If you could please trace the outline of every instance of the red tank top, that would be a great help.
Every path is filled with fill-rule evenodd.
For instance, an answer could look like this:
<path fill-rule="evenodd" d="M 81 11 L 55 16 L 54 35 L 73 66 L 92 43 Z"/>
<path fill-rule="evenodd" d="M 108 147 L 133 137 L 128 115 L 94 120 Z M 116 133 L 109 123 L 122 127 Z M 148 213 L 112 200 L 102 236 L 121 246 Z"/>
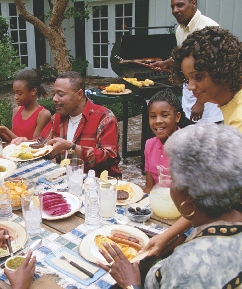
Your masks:
<path fill-rule="evenodd" d="M 17 113 L 13 119 L 12 128 L 13 133 L 18 136 L 27 137 L 27 139 L 31 140 L 33 139 L 33 135 L 37 124 L 37 119 L 39 112 L 45 107 L 41 106 L 27 119 L 23 121 L 21 113 L 23 111 L 24 107 L 25 106 L 21 106 Z"/>

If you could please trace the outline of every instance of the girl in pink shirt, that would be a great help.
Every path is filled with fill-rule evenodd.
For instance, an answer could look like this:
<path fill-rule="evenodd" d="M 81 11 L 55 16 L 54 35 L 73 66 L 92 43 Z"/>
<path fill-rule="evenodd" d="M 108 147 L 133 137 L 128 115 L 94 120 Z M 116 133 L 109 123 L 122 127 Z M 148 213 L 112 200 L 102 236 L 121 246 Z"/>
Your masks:
<path fill-rule="evenodd" d="M 155 94 L 150 100 L 148 106 L 148 112 L 149 124 L 152 131 L 156 136 L 146 141 L 145 150 L 145 160 L 146 182 L 146 186 L 144 190 L 145 193 L 149 193 L 155 184 L 158 183 L 158 171 L 157 166 L 161 165 L 169 169 L 169 161 L 167 157 L 164 152 L 164 145 L 169 136 L 175 131 L 179 129 L 177 125 L 181 118 L 184 114 L 181 107 L 180 101 L 171 89 L 165 89 Z"/>

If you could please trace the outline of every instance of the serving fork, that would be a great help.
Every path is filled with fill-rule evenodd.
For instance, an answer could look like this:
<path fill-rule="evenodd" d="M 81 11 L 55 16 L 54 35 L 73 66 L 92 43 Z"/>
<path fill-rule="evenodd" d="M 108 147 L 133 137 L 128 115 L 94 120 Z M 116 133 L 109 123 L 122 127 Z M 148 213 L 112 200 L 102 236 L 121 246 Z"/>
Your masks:
<path fill-rule="evenodd" d="M 57 250 L 54 250 L 52 251 L 55 256 L 60 259 L 62 259 L 66 261 L 74 267 L 76 268 L 91 278 L 95 275 L 94 274 L 82 267 L 76 263 L 70 260 L 64 256 L 63 257 L 62 253 Z"/>

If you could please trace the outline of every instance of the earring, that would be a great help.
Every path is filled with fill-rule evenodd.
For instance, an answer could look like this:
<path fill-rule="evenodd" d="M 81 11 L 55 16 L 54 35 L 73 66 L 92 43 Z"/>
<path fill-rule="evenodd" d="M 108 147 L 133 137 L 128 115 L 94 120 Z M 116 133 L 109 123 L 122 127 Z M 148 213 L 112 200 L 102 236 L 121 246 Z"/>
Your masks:
<path fill-rule="evenodd" d="M 193 202 L 192 204 L 194 207 L 194 209 L 192 213 L 188 214 L 183 214 L 182 212 L 182 208 L 186 203 L 186 201 L 185 201 L 181 203 L 179 208 L 179 212 L 180 212 L 182 216 L 186 218 L 186 217 L 190 217 L 194 215 L 195 213 L 195 206 Z"/>

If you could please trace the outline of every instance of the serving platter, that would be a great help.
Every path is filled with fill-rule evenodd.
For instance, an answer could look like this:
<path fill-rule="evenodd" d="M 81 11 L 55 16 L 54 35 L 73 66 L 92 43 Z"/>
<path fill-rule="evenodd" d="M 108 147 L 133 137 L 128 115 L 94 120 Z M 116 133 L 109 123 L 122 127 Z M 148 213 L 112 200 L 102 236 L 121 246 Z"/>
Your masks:
<path fill-rule="evenodd" d="M 26 229 L 21 225 L 15 222 L 11 221 L 0 221 L 0 228 L 5 228 L 5 226 L 12 228 L 15 232 L 16 232 L 17 236 L 11 243 L 13 251 L 13 253 L 17 252 L 19 250 L 24 247 L 24 246 L 27 241 L 28 237 Z M 1 248 L 0 249 L 0 258 L 5 257 L 10 255 L 9 251 L 7 248 L 6 250 Z"/>
<path fill-rule="evenodd" d="M 68 213 L 58 216 L 52 216 L 48 214 L 43 210 L 42 211 L 42 218 L 48 220 L 57 220 L 67 218 L 71 216 L 76 212 L 79 211 L 82 203 L 80 197 L 72 193 L 66 192 L 59 192 L 53 190 L 49 190 L 44 192 L 52 192 L 60 194 L 66 199 L 67 203 L 71 205 L 71 211 Z"/>
<path fill-rule="evenodd" d="M 107 92 L 106 90 L 102 90 L 101 92 L 102 94 L 111 95 L 123 95 L 132 93 L 133 92 L 129 89 L 126 89 L 122 92 Z"/>
<path fill-rule="evenodd" d="M 22 142 L 22 143 L 18 145 L 12 144 L 9 145 L 4 148 L 2 153 L 4 158 L 14 161 L 22 161 L 20 162 L 35 160 L 47 155 L 53 150 L 53 147 L 50 145 L 46 145 L 42 148 L 40 148 L 38 152 L 45 152 L 41 155 L 33 158 L 25 159 L 21 159 L 15 156 L 19 154 L 17 153 L 25 152 L 29 150 L 30 150 L 29 147 L 30 144 L 33 144 L 33 142 Z"/>
<path fill-rule="evenodd" d="M 103 264 L 108 265 L 107 261 L 104 258 L 99 251 L 98 246 L 95 244 L 94 239 L 96 236 L 100 234 L 106 236 L 110 236 L 111 230 L 114 230 L 113 229 L 122 231 L 127 232 L 140 238 L 144 241 L 144 245 L 146 245 L 149 241 L 149 237 L 143 232 L 136 228 L 130 226 L 124 225 L 109 225 L 97 229 L 91 232 L 85 236 L 79 246 L 79 252 L 82 257 L 87 260 L 94 263 L 98 261 L 102 262 Z M 146 252 L 139 255 L 139 254 L 134 258 L 130 261 L 132 262 L 136 262 L 135 261 L 141 260 L 147 256 L 148 252 Z"/>
<path fill-rule="evenodd" d="M 139 201 L 143 196 L 143 190 L 137 185 L 131 182 L 124 181 L 118 180 L 118 185 L 124 185 L 129 184 L 133 189 L 134 193 L 133 197 L 129 198 L 126 200 L 121 202 L 119 201 L 116 202 L 116 206 L 117 205 L 125 206 L 126 205 L 135 203 Z"/>

